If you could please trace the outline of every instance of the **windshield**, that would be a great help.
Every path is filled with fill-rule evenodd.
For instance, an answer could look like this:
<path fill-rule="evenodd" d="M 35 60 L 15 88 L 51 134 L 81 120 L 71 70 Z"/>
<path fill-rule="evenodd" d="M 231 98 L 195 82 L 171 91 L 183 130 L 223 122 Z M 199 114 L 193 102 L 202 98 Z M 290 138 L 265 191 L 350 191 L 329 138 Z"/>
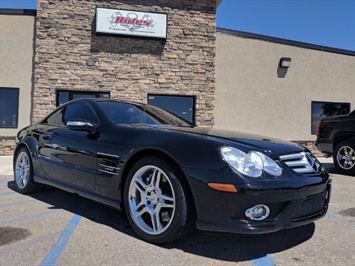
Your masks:
<path fill-rule="evenodd" d="M 191 124 L 172 114 L 166 111 L 161 109 L 154 106 L 146 105 L 139 105 L 110 101 L 96 102 L 102 109 L 114 124 L 132 124 L 155 125 L 167 125 L 179 127 L 193 127 Z"/>

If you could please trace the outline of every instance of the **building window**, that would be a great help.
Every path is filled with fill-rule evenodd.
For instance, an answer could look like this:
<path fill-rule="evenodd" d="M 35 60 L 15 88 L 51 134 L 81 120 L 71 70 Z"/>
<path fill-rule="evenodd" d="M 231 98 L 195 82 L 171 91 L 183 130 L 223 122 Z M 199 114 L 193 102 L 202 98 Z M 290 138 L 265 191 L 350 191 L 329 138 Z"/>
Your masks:
<path fill-rule="evenodd" d="M 108 92 L 102 92 L 82 91 L 72 91 L 58 90 L 57 93 L 56 105 L 58 106 L 62 104 L 71 100 L 82 98 L 110 98 L 110 93 Z"/>
<path fill-rule="evenodd" d="M 0 88 L 0 128 L 17 128 L 18 126 L 18 117 L 19 97 L 19 89 L 17 88 Z"/>
<path fill-rule="evenodd" d="M 345 115 L 349 113 L 350 111 L 350 103 L 328 102 L 312 102 L 312 123 L 311 134 L 316 134 L 316 126 L 319 121 L 324 118 L 329 117 L 340 115 Z"/>
<path fill-rule="evenodd" d="M 157 95 L 149 94 L 148 97 L 148 103 L 152 105 L 156 106 L 170 112 L 187 121 L 193 124 L 194 124 L 195 110 L 195 97 L 193 96 L 181 96 L 161 95 Z"/>

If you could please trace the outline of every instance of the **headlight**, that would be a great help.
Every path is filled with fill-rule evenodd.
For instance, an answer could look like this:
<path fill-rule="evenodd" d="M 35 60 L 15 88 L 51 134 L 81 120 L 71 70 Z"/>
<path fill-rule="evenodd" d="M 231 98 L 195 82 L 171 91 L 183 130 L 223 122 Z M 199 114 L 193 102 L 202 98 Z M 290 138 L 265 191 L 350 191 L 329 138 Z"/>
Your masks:
<path fill-rule="evenodd" d="M 247 176 L 256 178 L 261 176 L 263 171 L 265 171 L 270 174 L 276 176 L 281 176 L 282 171 L 278 164 L 272 159 L 266 155 L 260 152 L 254 151 L 250 151 L 248 154 L 236 148 L 232 147 L 222 147 L 220 150 L 223 158 L 233 169 Z"/>

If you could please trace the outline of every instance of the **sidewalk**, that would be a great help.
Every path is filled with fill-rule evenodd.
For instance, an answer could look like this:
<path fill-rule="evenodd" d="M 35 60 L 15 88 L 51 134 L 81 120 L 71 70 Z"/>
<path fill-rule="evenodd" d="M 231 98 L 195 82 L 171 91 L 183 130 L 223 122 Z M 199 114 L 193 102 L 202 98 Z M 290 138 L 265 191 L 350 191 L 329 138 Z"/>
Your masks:
<path fill-rule="evenodd" d="M 0 175 L 13 175 L 13 169 L 12 164 L 13 156 L 0 156 Z"/>
<path fill-rule="evenodd" d="M 13 156 L 0 156 L 0 175 L 13 175 L 13 169 L 12 164 Z M 317 157 L 319 161 L 323 164 L 327 164 L 328 165 L 333 163 L 333 161 L 331 157 L 329 158 L 321 157 Z"/>

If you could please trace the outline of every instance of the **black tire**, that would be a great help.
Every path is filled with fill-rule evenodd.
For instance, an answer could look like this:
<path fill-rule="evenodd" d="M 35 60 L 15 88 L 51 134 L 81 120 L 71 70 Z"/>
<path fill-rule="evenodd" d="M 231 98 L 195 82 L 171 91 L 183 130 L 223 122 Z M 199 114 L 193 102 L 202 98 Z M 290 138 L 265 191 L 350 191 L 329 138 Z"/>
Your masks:
<path fill-rule="evenodd" d="M 333 159 L 335 167 L 342 173 L 344 174 L 351 175 L 355 175 L 355 145 L 353 142 L 349 141 L 344 141 L 340 143 L 339 143 L 334 150 L 333 155 Z"/>
<path fill-rule="evenodd" d="M 15 156 L 14 165 L 14 178 L 16 190 L 22 194 L 27 194 L 31 193 L 36 192 L 44 188 L 44 186 L 38 183 L 34 182 L 33 177 L 33 166 L 32 162 L 31 157 L 26 147 L 21 147 Z"/>
<path fill-rule="evenodd" d="M 183 237 L 194 228 L 194 211 L 193 202 L 184 182 L 179 173 L 172 165 L 157 157 L 147 157 L 140 160 L 134 165 L 129 173 L 125 186 L 124 193 L 124 203 L 127 216 L 130 223 L 135 232 L 145 241 L 157 244 L 162 244 L 175 241 Z"/>

